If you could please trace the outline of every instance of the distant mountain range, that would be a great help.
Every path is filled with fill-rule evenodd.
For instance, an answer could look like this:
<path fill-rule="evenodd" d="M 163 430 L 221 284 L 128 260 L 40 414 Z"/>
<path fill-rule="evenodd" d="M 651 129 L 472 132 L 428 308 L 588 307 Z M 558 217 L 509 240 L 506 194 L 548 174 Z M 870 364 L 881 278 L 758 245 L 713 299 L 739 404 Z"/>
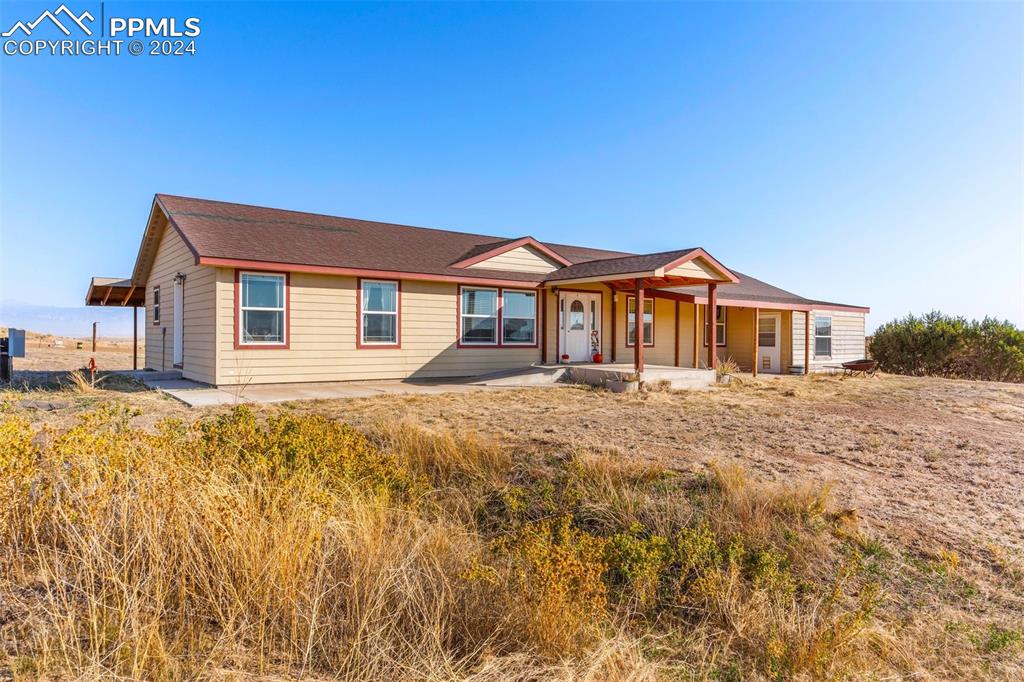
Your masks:
<path fill-rule="evenodd" d="M 67 307 L 47 306 L 3 301 L 0 305 L 0 327 L 11 327 L 25 329 L 31 331 L 69 337 L 88 337 L 92 332 L 92 322 L 99 321 L 98 335 L 102 337 L 130 337 L 132 333 L 132 307 Z M 140 337 L 143 328 L 144 312 L 139 310 Z"/>

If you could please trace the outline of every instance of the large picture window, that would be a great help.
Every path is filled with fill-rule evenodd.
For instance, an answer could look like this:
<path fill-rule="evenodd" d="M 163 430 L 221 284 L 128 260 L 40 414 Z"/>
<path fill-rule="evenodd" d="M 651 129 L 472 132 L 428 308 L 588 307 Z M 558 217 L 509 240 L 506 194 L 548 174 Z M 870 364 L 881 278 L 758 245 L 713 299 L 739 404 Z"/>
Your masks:
<path fill-rule="evenodd" d="M 815 315 L 815 341 L 814 351 L 815 357 L 822 357 L 829 358 L 832 354 L 832 320 L 831 316 L 827 316 Z"/>
<path fill-rule="evenodd" d="M 643 321 L 643 337 L 645 346 L 654 346 L 654 299 L 648 298 L 644 300 Z M 633 346 L 636 342 L 635 315 L 636 307 L 636 297 L 629 297 L 627 304 L 627 346 Z"/>
<path fill-rule="evenodd" d="M 716 346 L 726 346 L 726 306 L 716 306 Z M 704 327 L 704 346 L 707 346 L 709 342 L 709 329 L 707 320 L 705 318 Z"/>
<path fill-rule="evenodd" d="M 536 341 L 536 293 L 523 291 L 503 290 L 501 314 L 502 322 L 502 345 L 533 345 Z"/>
<path fill-rule="evenodd" d="M 400 287 L 398 281 L 360 280 L 360 344 L 372 346 L 399 346 L 399 305 Z"/>
<path fill-rule="evenodd" d="M 461 343 L 465 345 L 497 345 L 498 297 L 499 293 L 497 289 L 489 289 L 465 287 L 461 290 L 460 337 Z"/>
<path fill-rule="evenodd" d="M 459 290 L 459 346 L 487 346 L 502 347 L 533 346 L 537 345 L 537 293 L 532 291 L 465 286 Z"/>
<path fill-rule="evenodd" d="M 248 273 L 239 274 L 239 343 L 246 345 L 285 345 L 287 332 L 286 299 L 286 274 Z"/>

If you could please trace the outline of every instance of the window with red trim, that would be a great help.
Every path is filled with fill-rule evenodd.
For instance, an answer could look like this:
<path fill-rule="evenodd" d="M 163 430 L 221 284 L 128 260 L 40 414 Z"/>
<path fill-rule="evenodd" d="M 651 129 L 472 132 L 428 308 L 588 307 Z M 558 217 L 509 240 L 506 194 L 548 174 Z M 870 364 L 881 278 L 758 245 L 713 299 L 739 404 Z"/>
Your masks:
<path fill-rule="evenodd" d="M 464 286 L 459 288 L 459 346 L 532 347 L 537 345 L 537 292 L 530 290 Z"/>
<path fill-rule="evenodd" d="M 536 292 L 529 291 L 503 290 L 501 308 L 502 332 L 502 345 L 534 345 L 536 341 Z"/>
<path fill-rule="evenodd" d="M 239 277 L 238 342 L 243 345 L 271 345 L 278 346 L 286 343 L 287 328 L 287 316 L 286 275 L 282 274 L 255 272 L 240 272 Z"/>
<path fill-rule="evenodd" d="M 399 303 L 400 289 L 398 281 L 374 280 L 362 279 L 360 283 L 360 345 L 380 345 L 393 346 L 399 344 Z"/>

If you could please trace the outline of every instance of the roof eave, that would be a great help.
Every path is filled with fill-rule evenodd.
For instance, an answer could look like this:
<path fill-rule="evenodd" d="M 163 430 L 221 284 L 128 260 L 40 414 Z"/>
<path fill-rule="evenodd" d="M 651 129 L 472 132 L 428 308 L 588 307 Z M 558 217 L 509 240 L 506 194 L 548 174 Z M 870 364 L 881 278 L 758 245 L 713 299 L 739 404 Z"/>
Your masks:
<path fill-rule="evenodd" d="M 296 272 L 390 279 L 448 282 L 512 288 L 530 289 L 539 288 L 543 283 L 538 280 L 522 280 L 430 273 L 419 273 L 415 272 L 301 264 L 202 256 L 197 261 L 198 265 L 279 272 Z"/>

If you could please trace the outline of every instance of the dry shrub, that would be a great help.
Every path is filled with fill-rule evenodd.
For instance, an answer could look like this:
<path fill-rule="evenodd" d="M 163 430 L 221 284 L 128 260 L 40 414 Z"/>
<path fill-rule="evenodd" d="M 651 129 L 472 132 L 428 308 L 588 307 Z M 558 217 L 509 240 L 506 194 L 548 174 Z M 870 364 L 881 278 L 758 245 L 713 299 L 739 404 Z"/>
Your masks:
<path fill-rule="evenodd" d="M 92 393 L 96 390 L 89 378 L 87 378 L 82 370 L 75 370 L 68 373 L 67 377 L 69 381 L 68 387 L 70 391 L 77 393 Z"/>
<path fill-rule="evenodd" d="M 62 433 L 35 430 L 15 416 L 0 421 L 0 492 L 9 503 L 0 508 L 0 555 L 7 576 L 39 595 L 22 648 L 32 666 L 56 675 L 145 679 L 199 677 L 220 671 L 358 679 L 595 680 L 652 679 L 658 672 L 698 678 L 828 678 L 905 674 L 912 666 L 874 614 L 885 601 L 858 543 L 854 515 L 832 510 L 828 486 L 779 486 L 751 480 L 738 468 L 714 467 L 702 477 L 604 455 L 513 453 L 470 436 L 425 431 L 407 424 L 379 426 L 370 437 L 324 417 L 274 413 L 264 421 L 244 407 L 188 425 L 167 420 L 152 434 L 131 427 L 134 411 L 107 404 Z"/>
<path fill-rule="evenodd" d="M 603 558 L 605 541 L 572 526 L 570 517 L 564 517 L 528 524 L 513 534 L 499 539 L 495 544 L 498 555 L 508 560 L 514 582 L 514 590 L 521 598 L 511 605 L 515 610 L 517 619 L 523 623 L 530 640 L 540 645 L 542 654 L 550 658 L 565 657 L 589 648 L 599 638 L 604 621 L 606 598 L 606 587 L 602 579 L 606 568 Z"/>
<path fill-rule="evenodd" d="M 481 441 L 474 433 L 455 433 L 451 432 L 433 433 L 408 422 L 392 423 L 381 422 L 373 430 L 374 441 L 384 450 L 392 453 L 413 471 L 427 477 L 432 486 L 440 488 L 471 483 L 499 488 L 507 479 L 513 463 L 511 452 L 493 443 Z"/>
<path fill-rule="evenodd" d="M 603 649 L 592 621 L 568 627 L 554 615 L 576 609 L 575 597 L 601 588 L 600 569 L 591 567 L 588 538 L 574 538 L 572 530 L 526 538 L 507 551 L 495 552 L 479 535 L 438 508 L 420 509 L 420 477 L 352 431 L 317 417 L 275 417 L 260 423 L 245 409 L 188 427 L 167 421 L 155 435 L 129 428 L 131 412 L 112 406 L 90 414 L 63 434 L 37 433 L 15 417 L 0 422 L 3 439 L 2 479 L 7 500 L 0 530 L 5 573 L 24 581 L 39 580 L 36 626 L 22 645 L 42 669 L 58 675 L 144 679 L 195 677 L 223 669 L 255 672 L 324 673 L 344 679 L 457 679 L 490 669 L 527 679 L 543 665 L 575 675 L 581 671 L 644 668 L 641 660 L 620 652 L 600 661 L 593 658 Z M 488 565 L 493 580 L 473 579 L 473 569 Z M 563 559 L 547 557 L 547 548 L 565 545 Z"/>

